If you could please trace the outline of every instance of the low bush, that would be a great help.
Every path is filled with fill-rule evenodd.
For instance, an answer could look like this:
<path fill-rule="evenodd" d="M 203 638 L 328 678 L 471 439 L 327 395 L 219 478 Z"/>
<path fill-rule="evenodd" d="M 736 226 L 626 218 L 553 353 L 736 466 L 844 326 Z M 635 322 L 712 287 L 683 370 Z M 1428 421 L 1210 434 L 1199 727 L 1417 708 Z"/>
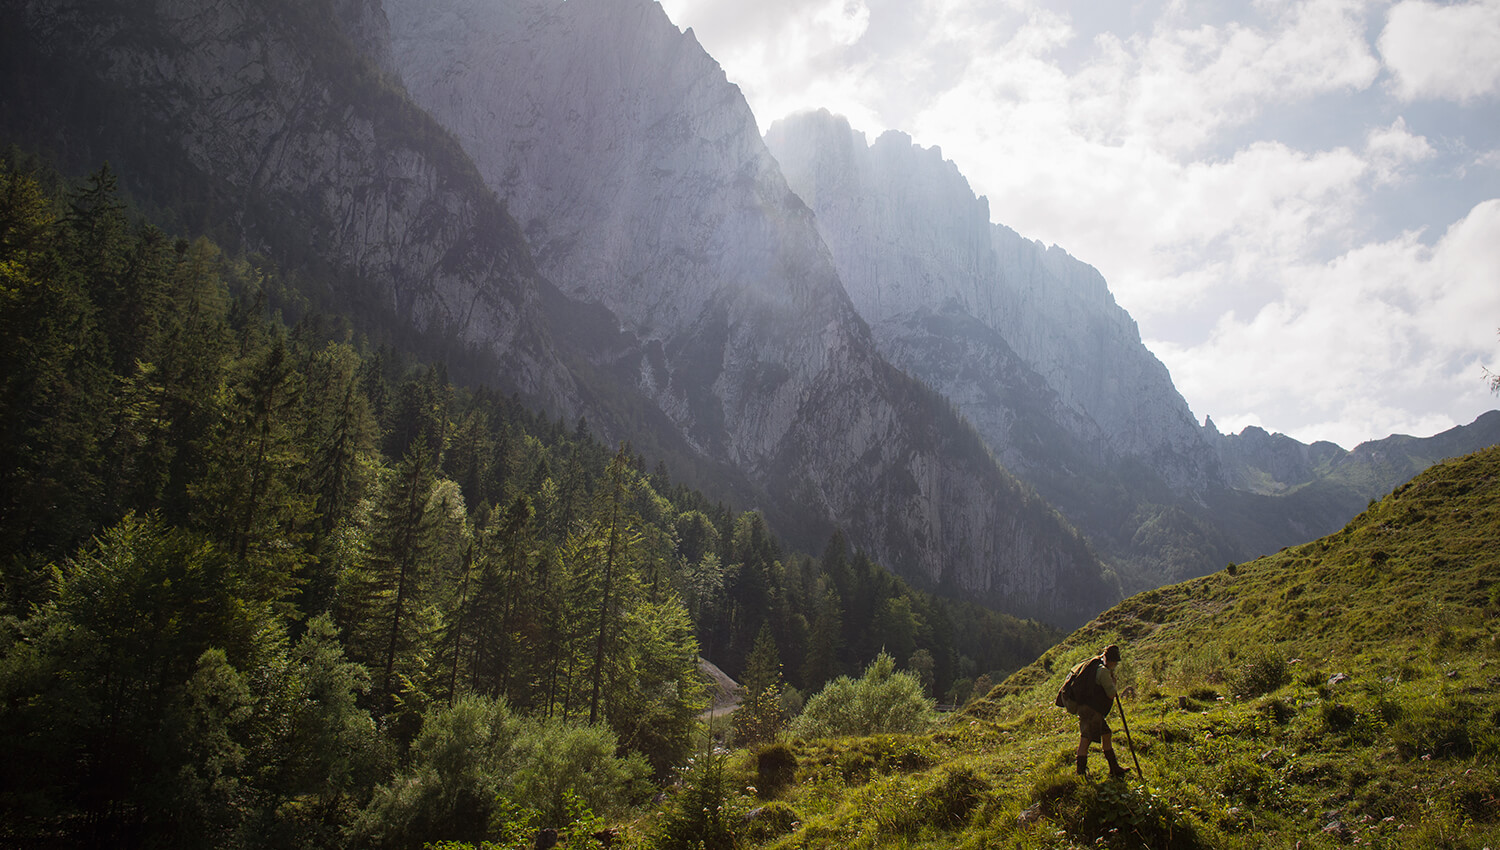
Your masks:
<path fill-rule="evenodd" d="M 776 797 L 784 788 L 794 784 L 797 765 L 796 756 L 787 745 L 778 743 L 763 747 L 755 753 L 757 785 L 757 791 L 764 798 Z"/>
<path fill-rule="evenodd" d="M 1289 722 L 1296 714 L 1296 709 L 1294 705 L 1283 699 L 1277 698 L 1267 698 L 1256 707 L 1259 713 L 1274 724 L 1283 725 Z"/>
<path fill-rule="evenodd" d="M 1037 810 L 1064 830 L 1074 842 L 1091 846 L 1118 848 L 1152 848 L 1156 850 L 1198 850 L 1207 846 L 1191 818 L 1184 814 L 1181 807 L 1147 787 L 1118 782 L 1089 782 L 1072 775 L 1050 775 L 1033 784 L 1032 801 Z"/>
<path fill-rule="evenodd" d="M 1241 662 L 1233 669 L 1229 683 L 1231 692 L 1236 698 L 1247 699 L 1264 695 L 1276 691 L 1291 681 L 1291 672 L 1286 660 L 1276 653 L 1260 652 Z"/>
<path fill-rule="evenodd" d="M 513 713 L 504 700 L 470 695 L 428 712 L 412 748 L 410 764 L 387 784 L 379 787 L 352 827 L 354 846 L 405 847 L 436 840 L 479 841 L 495 838 L 516 825 L 562 828 L 571 825 L 582 811 L 607 811 L 623 803 L 650 772 L 642 757 L 618 758 L 615 736 L 606 728 L 522 718 Z"/>
<path fill-rule="evenodd" d="M 1461 699 L 1454 699 L 1439 694 L 1408 702 L 1399 719 L 1389 728 L 1390 737 L 1399 754 L 1406 758 L 1425 756 L 1436 758 L 1467 757 L 1475 755 L 1482 744 L 1493 740 L 1493 728 L 1488 736 L 1483 728 L 1487 719 L 1474 703 Z"/>
<path fill-rule="evenodd" d="M 989 783 L 968 767 L 955 767 L 940 772 L 937 778 L 926 790 L 922 798 L 924 812 L 929 822 L 941 828 L 954 828 L 964 823 L 989 789 Z"/>
<path fill-rule="evenodd" d="M 806 703 L 803 713 L 792 722 L 790 730 L 793 735 L 805 739 L 885 733 L 920 733 L 928 730 L 936 720 L 935 703 L 929 699 L 915 673 L 895 670 L 893 658 L 882 652 L 857 681 L 841 675 Z"/>
<path fill-rule="evenodd" d="M 1328 732 L 1344 732 L 1353 727 L 1358 718 L 1358 712 L 1352 707 L 1341 703 L 1331 702 L 1324 702 L 1320 709 L 1320 714 L 1323 726 Z"/>
<path fill-rule="evenodd" d="M 786 803 L 773 801 L 757 808 L 752 809 L 745 815 L 745 837 L 757 841 L 768 841 L 793 832 L 801 819 L 799 813 Z"/>

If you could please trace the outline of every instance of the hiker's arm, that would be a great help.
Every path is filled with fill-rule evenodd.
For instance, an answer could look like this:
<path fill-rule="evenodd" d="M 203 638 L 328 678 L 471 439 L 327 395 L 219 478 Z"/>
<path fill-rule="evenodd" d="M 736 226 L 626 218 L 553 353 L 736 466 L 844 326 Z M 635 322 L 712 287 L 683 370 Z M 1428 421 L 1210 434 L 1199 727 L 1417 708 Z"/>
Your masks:
<path fill-rule="evenodd" d="M 1117 695 L 1117 686 L 1113 672 L 1105 665 L 1101 664 L 1098 668 L 1097 675 L 1097 680 L 1099 685 L 1112 703 Z"/>

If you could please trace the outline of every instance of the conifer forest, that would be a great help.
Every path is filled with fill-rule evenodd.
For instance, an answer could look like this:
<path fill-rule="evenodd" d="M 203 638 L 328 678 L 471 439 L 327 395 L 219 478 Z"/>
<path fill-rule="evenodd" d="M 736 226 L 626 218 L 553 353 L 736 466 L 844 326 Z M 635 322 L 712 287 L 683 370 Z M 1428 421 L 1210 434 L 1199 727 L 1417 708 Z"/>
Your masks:
<path fill-rule="evenodd" d="M 73 183 L 13 151 L 0 166 L 0 518 L 3 618 L 0 623 L 0 842 L 28 846 L 406 846 L 495 835 L 496 823 L 564 824 L 650 797 L 701 744 L 699 716 L 709 704 L 700 656 L 776 697 L 753 700 L 743 731 L 884 655 L 919 678 L 929 698 L 950 703 L 1034 658 L 1058 637 L 1050 628 L 915 590 L 834 535 L 819 554 L 788 551 L 758 513 L 711 502 L 626 445 L 604 445 L 583 422 L 555 421 L 368 328 L 310 306 L 309 281 L 190 234 L 165 233 L 123 199 L 108 165 Z"/>

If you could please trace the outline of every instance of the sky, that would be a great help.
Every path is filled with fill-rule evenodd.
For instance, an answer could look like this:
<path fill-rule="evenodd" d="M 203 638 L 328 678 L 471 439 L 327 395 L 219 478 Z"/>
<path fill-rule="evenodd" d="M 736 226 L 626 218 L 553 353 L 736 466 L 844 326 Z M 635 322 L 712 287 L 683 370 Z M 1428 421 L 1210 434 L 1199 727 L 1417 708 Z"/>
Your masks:
<path fill-rule="evenodd" d="M 1098 267 L 1200 421 L 1207 415 L 1227 434 L 1253 424 L 1309 442 L 1328 439 L 1347 448 L 1395 433 L 1428 436 L 1500 407 L 1483 370 L 1500 371 L 1500 0 L 1173 2 L 1114 0 L 660 0 L 674 24 L 693 33 L 747 97 L 762 131 L 784 115 L 821 107 L 844 116 L 870 139 L 895 128 L 956 163 L 977 194 L 987 196 L 993 220 Z"/>

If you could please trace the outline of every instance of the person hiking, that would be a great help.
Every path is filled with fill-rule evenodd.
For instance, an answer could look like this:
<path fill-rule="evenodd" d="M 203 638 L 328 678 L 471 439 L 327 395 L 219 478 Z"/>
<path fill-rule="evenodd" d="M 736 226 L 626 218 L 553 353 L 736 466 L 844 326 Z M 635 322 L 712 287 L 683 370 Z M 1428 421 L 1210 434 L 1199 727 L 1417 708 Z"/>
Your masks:
<path fill-rule="evenodd" d="M 1087 776 L 1087 760 L 1091 743 L 1096 741 L 1100 743 L 1112 777 L 1122 777 L 1129 771 L 1118 764 L 1112 743 L 1112 731 L 1105 718 L 1113 706 L 1118 690 L 1114 672 L 1121 658 L 1119 647 L 1111 643 L 1100 655 L 1080 663 L 1071 670 L 1056 702 L 1079 716 L 1080 739 L 1076 753 L 1076 773 L 1081 776 Z"/>

